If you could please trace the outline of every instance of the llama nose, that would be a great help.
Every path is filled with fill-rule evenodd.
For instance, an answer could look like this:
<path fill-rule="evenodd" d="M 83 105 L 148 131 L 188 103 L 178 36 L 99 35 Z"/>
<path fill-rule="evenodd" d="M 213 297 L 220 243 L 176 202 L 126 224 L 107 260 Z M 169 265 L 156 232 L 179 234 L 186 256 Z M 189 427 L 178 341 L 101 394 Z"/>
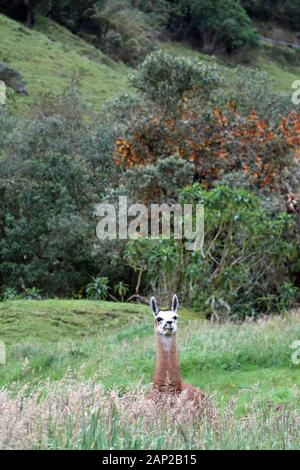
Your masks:
<path fill-rule="evenodd" d="M 172 325 L 173 321 L 172 320 L 170 321 L 165 322 L 170 325 Z"/>

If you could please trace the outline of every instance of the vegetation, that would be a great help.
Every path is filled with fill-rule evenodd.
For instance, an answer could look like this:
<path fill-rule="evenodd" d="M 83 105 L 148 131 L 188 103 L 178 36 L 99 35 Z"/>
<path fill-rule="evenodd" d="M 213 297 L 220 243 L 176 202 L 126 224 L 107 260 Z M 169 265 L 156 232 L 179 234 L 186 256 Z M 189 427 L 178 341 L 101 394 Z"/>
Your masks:
<path fill-rule="evenodd" d="M 292 82 L 299 79 L 299 2 L 247 0 L 3 0 L 0 7 L 1 48 L 0 55 L 0 80 L 5 82 L 7 94 L 1 98 L 0 119 L 0 343 L 6 345 L 7 364 L 0 367 L 0 448 L 159 449 L 299 449 L 299 378 L 298 363 L 300 278 L 300 113 L 291 100 Z M 174 291 L 181 301 L 179 345 L 183 379 L 209 393 L 217 413 L 213 423 L 209 412 L 200 419 L 181 399 L 168 411 L 146 400 L 154 359 L 153 329 L 149 308 L 129 302 L 145 303 L 153 293 L 165 305 Z M 186 250 L 187 236 L 180 239 L 175 211 L 170 209 L 170 237 L 150 236 L 149 227 L 129 218 L 137 226 L 136 237 L 118 240 L 110 232 L 105 240 L 98 239 L 99 218 L 98 203 L 112 204 L 117 211 L 120 196 L 126 196 L 128 205 L 138 204 L 141 221 L 154 203 L 162 226 L 161 203 L 181 209 L 187 204 L 205 204 L 205 232 L 198 251 Z M 188 220 L 196 226 L 195 213 Z"/>
<path fill-rule="evenodd" d="M 104 299 L 107 297 L 108 291 L 108 278 L 106 277 L 99 277 L 91 279 L 93 281 L 89 283 L 86 289 L 87 295 L 88 298 L 98 300 Z"/>
<path fill-rule="evenodd" d="M 204 51 L 213 52 L 224 52 L 231 53 L 236 50 L 254 47 L 258 46 L 258 36 L 246 12 L 239 1 L 233 0 L 226 1 L 222 0 L 213 1 L 209 0 L 180 0 L 175 3 L 175 19 L 170 19 L 173 24 L 173 29 L 179 30 L 180 34 L 186 37 L 192 36 L 195 40 L 199 41 L 201 46 Z"/>
<path fill-rule="evenodd" d="M 285 310 L 297 302 L 298 244 L 296 236 L 297 220 L 285 212 L 284 195 L 296 189 L 299 182 L 299 117 L 285 98 L 268 89 L 269 81 L 265 76 L 255 72 L 250 76 L 241 67 L 237 78 L 217 65 L 203 64 L 161 50 L 150 54 L 129 81 L 136 92 L 123 95 L 107 103 L 100 113 L 94 113 L 72 89 L 59 96 L 47 95 L 32 111 L 30 117 L 15 117 L 1 109 L 2 134 L 1 187 L 0 219 L 2 236 L 0 244 L 2 297 L 6 298 L 10 288 L 21 295 L 28 289 L 38 289 L 39 295 L 102 298 L 126 295 L 116 286 L 126 284 L 128 297 L 157 290 L 163 299 L 171 291 L 177 291 L 187 305 L 201 306 L 211 316 L 210 298 L 219 299 L 229 305 L 232 319 Z M 155 240 L 124 243 L 112 240 L 100 243 L 95 236 L 96 219 L 93 207 L 100 202 L 114 202 L 122 194 L 147 206 L 153 203 L 194 202 L 204 201 L 207 212 L 205 245 L 202 253 L 189 254 L 184 248 L 184 242 Z M 240 93 L 236 99 L 231 92 L 238 89 Z M 244 88 L 253 83 L 250 90 Z"/>
<path fill-rule="evenodd" d="M 254 18 L 262 21 L 271 20 L 276 21 L 277 23 L 285 25 L 295 29 L 297 31 L 299 28 L 300 17 L 299 14 L 299 9 L 300 5 L 299 0 L 274 0 L 270 1 L 256 0 L 241 0 L 242 5 L 243 5 L 248 13 Z"/>
<path fill-rule="evenodd" d="M 34 26 L 38 14 L 49 17 L 66 27 L 112 57 L 133 65 L 144 59 L 146 55 L 152 51 L 158 38 L 162 36 L 172 35 L 182 39 L 186 38 L 208 52 L 214 52 L 231 54 L 238 51 L 248 51 L 259 46 L 259 35 L 252 20 L 273 21 L 297 30 L 300 21 L 298 1 L 289 1 L 225 0 L 113 0 L 88 0 L 84 2 L 77 0 L 66 0 L 62 1 L 50 0 L 16 0 L 2 2 L 1 12 L 23 22 L 28 26 Z"/>
<path fill-rule="evenodd" d="M 1 42 L 0 61 L 8 64 L 21 74 L 26 86 L 27 96 L 21 96 L 15 93 L 8 99 L 8 107 L 17 113 L 27 111 L 40 100 L 42 95 L 50 92 L 55 94 L 60 93 L 72 83 L 76 87 L 87 102 L 98 107 L 107 99 L 126 89 L 128 70 L 124 65 L 119 65 L 92 46 L 49 19 L 38 17 L 34 29 L 29 29 L 0 14 Z"/>
<path fill-rule="evenodd" d="M 292 344 L 300 335 L 299 314 L 247 323 L 218 325 L 194 318 L 196 313 L 180 309 L 180 323 L 178 336 L 181 368 L 184 379 L 210 393 L 214 404 L 218 411 L 221 432 L 216 432 L 210 424 L 193 419 L 188 409 L 174 421 L 172 412 L 165 414 L 151 408 L 146 396 L 154 363 L 155 346 L 151 314 L 148 307 L 82 300 L 64 301 L 59 300 L 33 301 L 6 301 L 0 305 L 1 339 L 7 343 L 7 365 L 0 367 L 0 382 L 6 387 L 1 390 L 1 402 L 6 411 L 1 414 L 1 448 L 84 448 L 105 449 L 109 448 L 228 449 L 244 448 L 263 449 L 298 449 L 299 370 L 291 361 Z M 20 398 L 23 404 L 18 427 L 11 428 Z M 83 414 L 86 418 L 84 427 L 78 427 Z M 64 405 L 66 395 L 69 408 Z M 28 422 L 31 430 L 28 434 Z"/>

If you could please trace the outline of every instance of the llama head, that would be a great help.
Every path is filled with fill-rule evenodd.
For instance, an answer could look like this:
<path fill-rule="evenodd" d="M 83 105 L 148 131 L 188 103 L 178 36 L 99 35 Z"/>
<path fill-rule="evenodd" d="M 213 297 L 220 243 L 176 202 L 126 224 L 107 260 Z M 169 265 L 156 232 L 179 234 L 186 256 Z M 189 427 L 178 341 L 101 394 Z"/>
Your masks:
<path fill-rule="evenodd" d="M 177 311 L 179 303 L 178 300 L 177 295 L 173 295 L 172 302 L 170 310 L 163 311 L 159 309 L 156 301 L 155 297 L 151 297 L 150 302 L 150 307 L 154 317 L 155 321 L 155 330 L 157 334 L 165 336 L 170 336 L 175 334 L 177 330 Z"/>

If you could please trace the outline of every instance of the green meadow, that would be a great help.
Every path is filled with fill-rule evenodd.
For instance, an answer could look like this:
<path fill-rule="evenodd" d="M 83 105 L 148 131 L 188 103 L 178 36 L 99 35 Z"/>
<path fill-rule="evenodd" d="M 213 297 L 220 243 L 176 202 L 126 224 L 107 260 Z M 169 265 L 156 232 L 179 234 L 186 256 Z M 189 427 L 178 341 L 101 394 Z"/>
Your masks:
<path fill-rule="evenodd" d="M 83 300 L 52 300 L 34 301 L 16 300 L 1 302 L 0 307 L 1 340 L 6 343 L 7 361 L 0 368 L 0 381 L 5 400 L 17 400 L 16 395 L 25 394 L 21 400 L 32 400 L 31 393 L 42 394 L 44 401 L 53 389 L 65 386 L 65 381 L 69 379 L 72 393 L 82 387 L 99 387 L 104 401 L 113 393 L 122 401 L 128 396 L 135 396 L 137 401 L 142 403 L 143 412 L 129 430 L 127 438 L 121 442 L 119 435 L 123 433 L 124 403 L 117 403 L 110 419 L 117 421 L 114 439 L 115 448 L 132 448 L 132 433 L 140 431 L 146 440 L 141 446 L 158 446 L 157 440 L 152 442 L 153 423 L 140 422 L 145 411 L 145 397 L 150 385 L 155 355 L 155 341 L 153 333 L 152 316 L 147 306 Z M 208 444 L 213 432 L 208 424 L 199 432 L 199 422 L 183 422 L 182 427 L 187 426 L 191 434 L 188 442 L 175 436 L 172 442 L 162 436 L 159 447 L 189 448 L 215 448 L 233 448 L 247 446 L 251 440 L 247 432 L 255 434 L 255 442 L 250 445 L 259 448 L 273 445 L 277 448 L 299 448 L 299 442 L 292 435 L 286 440 L 283 434 L 285 427 L 276 428 L 285 412 L 287 426 L 299 411 L 300 366 L 294 365 L 292 359 L 292 343 L 300 338 L 300 318 L 297 312 L 285 316 L 238 324 L 230 323 L 219 325 L 207 321 L 197 312 L 182 309 L 180 317 L 178 340 L 181 370 L 184 381 L 201 387 L 210 397 L 217 411 L 222 426 L 230 408 L 230 418 L 233 427 L 226 439 L 227 445 L 220 437 Z M 82 442 L 83 437 L 77 436 L 79 447 L 105 448 L 107 436 L 105 430 L 100 425 L 101 417 L 94 422 L 93 433 L 102 433 L 101 441 L 90 443 Z M 238 426 L 250 417 L 253 428 L 240 429 L 240 441 L 234 433 L 234 421 Z M 272 433 L 280 439 L 272 443 L 272 434 L 260 441 L 262 426 L 271 425 Z M 67 447 L 65 431 L 55 436 L 57 446 Z M 27 447 L 12 436 L 9 445 Z M 33 434 L 31 446 L 44 447 Z M 293 433 L 299 432 L 299 420 L 293 425 Z M 40 397 L 34 406 L 42 406 Z M 74 437 L 70 437 L 70 446 L 74 446 Z M 204 445 L 199 434 L 203 433 Z M 107 413 L 107 403 L 103 408 Z M 91 422 L 85 431 L 90 430 Z"/>

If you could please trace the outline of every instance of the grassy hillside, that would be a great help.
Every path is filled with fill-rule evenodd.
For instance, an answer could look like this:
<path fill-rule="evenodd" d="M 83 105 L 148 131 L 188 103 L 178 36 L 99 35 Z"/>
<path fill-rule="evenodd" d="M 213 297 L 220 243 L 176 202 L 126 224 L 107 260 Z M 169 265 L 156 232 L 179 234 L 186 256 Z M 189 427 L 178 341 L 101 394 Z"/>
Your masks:
<path fill-rule="evenodd" d="M 0 15 L 0 31 L 1 39 L 0 60 L 14 68 L 21 74 L 24 80 L 28 95 L 24 97 L 16 96 L 16 104 L 10 103 L 10 107 L 16 107 L 19 111 L 27 110 L 38 101 L 40 95 L 46 92 L 62 92 L 71 82 L 75 83 L 83 97 L 96 109 L 107 99 L 127 89 L 127 79 L 130 69 L 121 63 L 117 63 L 97 49 L 69 31 L 48 18 L 38 17 L 34 29 L 29 29 L 17 22 L 3 15 Z M 257 53 L 256 64 L 261 70 L 265 70 L 269 75 L 277 80 L 276 88 L 281 92 L 291 92 L 291 83 L 300 77 L 300 67 L 289 61 L 289 52 L 268 44 L 264 44 Z M 197 51 L 191 47 L 182 43 L 166 42 L 159 45 L 176 54 L 196 58 L 202 61 L 212 62 L 217 60 L 214 56 L 210 56 Z M 226 68 L 228 64 L 222 63 Z"/>
<path fill-rule="evenodd" d="M 267 73 L 269 77 L 273 79 L 275 90 L 280 93 L 286 93 L 291 94 L 292 90 L 291 86 L 294 81 L 299 79 L 300 75 L 300 67 L 293 59 L 289 64 L 289 55 L 294 56 L 293 51 L 288 51 L 284 48 L 262 43 L 262 45 L 257 52 L 253 64 L 259 70 Z M 226 70 L 230 71 L 230 65 L 228 61 L 224 62 L 219 58 L 205 54 L 192 48 L 192 47 L 186 44 L 178 42 L 167 42 L 161 43 L 161 47 L 177 55 L 188 57 L 211 63 L 217 61 L 219 65 L 223 65 Z"/>
<path fill-rule="evenodd" d="M 106 100 L 126 88 L 128 70 L 125 66 L 114 62 L 99 51 L 65 29 L 48 19 L 39 18 L 34 29 L 29 29 L 3 15 L 0 15 L 0 35 L 1 39 L 0 60 L 17 70 L 23 77 L 28 94 L 24 97 L 17 97 L 17 103 L 20 109 L 27 109 L 38 100 L 39 96 L 45 92 L 62 92 L 72 81 L 76 80 L 80 91 L 86 100 L 97 108 Z"/>
<path fill-rule="evenodd" d="M 87 338 L 99 333 L 105 329 L 105 331 L 109 328 L 120 328 L 138 320 L 149 320 L 147 307 L 141 305 L 129 304 L 120 304 L 112 302 L 81 300 L 63 300 L 54 300 L 32 301 L 26 301 L 18 300 L 14 301 L 0 302 L 0 323 L 1 339 L 9 344 L 14 343 L 18 340 L 23 340 L 29 337 L 36 340 L 50 342 L 57 341 L 63 338 L 70 338 L 74 339 L 83 337 Z M 192 319 L 198 316 L 195 313 L 185 309 L 181 309 L 181 316 L 186 319 Z"/>

